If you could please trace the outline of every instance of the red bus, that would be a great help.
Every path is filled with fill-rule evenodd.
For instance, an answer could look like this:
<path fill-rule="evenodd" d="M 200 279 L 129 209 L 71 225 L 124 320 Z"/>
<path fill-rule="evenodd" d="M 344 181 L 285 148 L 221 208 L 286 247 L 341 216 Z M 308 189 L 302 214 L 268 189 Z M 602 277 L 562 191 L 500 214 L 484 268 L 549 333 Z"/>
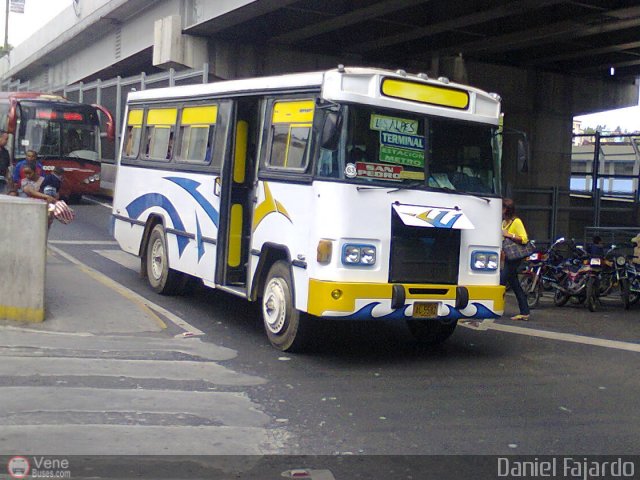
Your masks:
<path fill-rule="evenodd" d="M 113 141 L 115 137 L 115 127 L 111 113 L 105 107 L 72 102 L 60 96 L 36 92 L 0 92 L 0 130 L 9 133 L 8 149 L 14 163 L 24 159 L 28 150 L 35 150 L 45 170 L 52 170 L 56 166 L 61 166 L 65 171 L 65 177 L 60 194 L 62 198 L 77 200 L 84 194 L 98 193 L 100 186 L 101 146 L 101 126 L 99 112 L 104 116 L 104 134 L 108 140 Z"/>

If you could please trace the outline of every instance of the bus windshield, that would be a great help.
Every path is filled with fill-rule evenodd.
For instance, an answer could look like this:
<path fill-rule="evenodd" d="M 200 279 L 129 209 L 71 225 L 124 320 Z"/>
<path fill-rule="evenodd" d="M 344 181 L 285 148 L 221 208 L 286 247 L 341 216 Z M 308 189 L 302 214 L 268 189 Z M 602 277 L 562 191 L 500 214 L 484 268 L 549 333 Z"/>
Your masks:
<path fill-rule="evenodd" d="M 16 158 L 24 158 L 28 150 L 34 150 L 41 158 L 77 158 L 85 160 L 96 161 L 100 158 L 100 133 L 97 115 L 94 108 L 82 106 L 23 101 L 20 105 L 20 113 L 18 118 L 15 154 Z"/>
<path fill-rule="evenodd" d="M 335 150 L 320 148 L 315 177 L 339 179 L 358 184 L 386 186 L 396 188 L 428 188 L 450 190 L 468 193 L 499 194 L 500 162 L 499 147 L 494 126 L 437 117 L 431 117 L 361 106 L 350 105 L 342 108 L 343 120 L 342 140 Z"/>

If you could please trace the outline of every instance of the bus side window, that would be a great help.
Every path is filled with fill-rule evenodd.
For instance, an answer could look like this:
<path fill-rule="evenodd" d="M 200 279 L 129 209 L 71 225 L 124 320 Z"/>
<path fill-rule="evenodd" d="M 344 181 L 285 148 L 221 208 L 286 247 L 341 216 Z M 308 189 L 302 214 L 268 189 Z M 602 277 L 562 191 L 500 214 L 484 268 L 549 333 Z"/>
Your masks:
<path fill-rule="evenodd" d="M 266 164 L 270 167 L 282 169 L 305 170 L 309 162 L 309 152 L 310 136 L 313 119 L 315 104 L 313 100 L 306 99 L 298 101 L 278 101 L 274 103 L 271 124 L 271 143 L 270 154 Z"/>
<path fill-rule="evenodd" d="M 181 115 L 179 138 L 179 146 L 176 151 L 176 159 L 180 162 L 196 164 L 209 164 L 211 160 L 218 109 L 217 105 L 209 105 L 207 106 L 200 106 L 186 107 L 182 110 Z"/>
<path fill-rule="evenodd" d="M 139 153 L 141 133 L 142 130 L 143 110 L 137 109 L 131 109 L 128 114 L 126 133 L 126 138 L 123 152 L 126 157 L 135 158 L 137 157 Z"/>
<path fill-rule="evenodd" d="M 173 151 L 173 144 L 175 133 L 175 126 L 177 118 L 177 108 L 160 108 L 158 109 L 149 109 L 147 115 L 147 119 L 145 131 L 146 138 L 145 151 L 145 155 L 149 160 L 170 161 Z"/>

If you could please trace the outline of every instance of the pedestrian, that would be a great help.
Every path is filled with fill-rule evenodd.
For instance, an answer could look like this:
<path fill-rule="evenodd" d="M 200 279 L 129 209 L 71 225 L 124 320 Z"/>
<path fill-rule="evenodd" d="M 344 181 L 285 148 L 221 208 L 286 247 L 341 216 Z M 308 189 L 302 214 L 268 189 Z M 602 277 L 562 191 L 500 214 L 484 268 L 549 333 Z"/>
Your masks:
<path fill-rule="evenodd" d="M 592 242 L 587 248 L 587 252 L 590 256 L 597 257 L 604 257 L 605 253 L 605 249 L 602 243 L 602 238 L 595 234 L 592 238 Z"/>
<path fill-rule="evenodd" d="M 59 193 L 62 185 L 64 174 L 64 169 L 59 166 L 55 166 L 52 173 L 46 174 L 43 181 L 40 186 L 40 192 L 51 196 L 58 200 L 60 197 Z"/>
<path fill-rule="evenodd" d="M 6 147 L 9 138 L 7 132 L 1 132 L 0 135 L 0 194 L 2 194 L 12 190 L 11 171 L 11 164 L 10 155 Z"/>
<path fill-rule="evenodd" d="M 35 165 L 35 172 L 40 176 L 42 176 L 44 169 L 42 163 L 38 161 L 38 157 L 37 153 L 33 150 L 27 150 L 25 159 L 17 162 L 13 170 L 13 175 L 12 180 L 16 189 L 21 187 L 22 181 L 25 177 L 23 170 L 26 165 L 30 163 L 30 164 Z"/>
<path fill-rule="evenodd" d="M 526 296 L 519 282 L 517 272 L 523 259 L 510 260 L 505 258 L 500 280 L 502 285 L 508 285 L 514 293 L 518 302 L 519 314 L 511 317 L 511 320 L 520 320 L 524 321 L 529 320 L 530 312 Z M 528 240 L 527 232 L 521 219 L 516 216 L 515 205 L 513 199 L 503 198 L 502 215 L 502 234 L 503 238 L 523 245 L 527 244 Z"/>
<path fill-rule="evenodd" d="M 21 183 L 21 196 L 26 197 L 34 198 L 46 201 L 48 203 L 55 203 L 56 199 L 50 195 L 45 194 L 40 192 L 40 187 L 44 179 L 43 177 L 38 174 L 34 164 L 28 164 L 23 167 L 23 172 L 24 178 Z"/>

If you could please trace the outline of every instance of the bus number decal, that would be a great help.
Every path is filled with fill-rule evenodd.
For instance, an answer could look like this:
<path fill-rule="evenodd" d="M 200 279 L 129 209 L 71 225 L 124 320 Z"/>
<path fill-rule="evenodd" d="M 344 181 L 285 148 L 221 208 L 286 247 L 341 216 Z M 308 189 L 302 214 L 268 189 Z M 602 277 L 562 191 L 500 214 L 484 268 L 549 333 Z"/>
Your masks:
<path fill-rule="evenodd" d="M 418 133 L 418 121 L 387 116 L 372 114 L 370 121 L 370 128 L 373 130 L 391 132 L 414 135 Z"/>

